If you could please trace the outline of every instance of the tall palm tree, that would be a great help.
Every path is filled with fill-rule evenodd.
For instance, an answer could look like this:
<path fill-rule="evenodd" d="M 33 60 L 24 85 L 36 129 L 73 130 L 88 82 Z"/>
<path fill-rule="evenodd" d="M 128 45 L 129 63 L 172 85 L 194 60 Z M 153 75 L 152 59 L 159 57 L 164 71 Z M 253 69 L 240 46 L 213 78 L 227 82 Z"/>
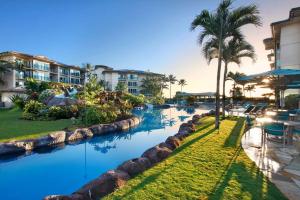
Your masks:
<path fill-rule="evenodd" d="M 225 84 L 227 76 L 228 66 L 230 63 L 234 63 L 238 65 L 242 64 L 241 63 L 241 58 L 246 57 L 251 58 L 253 61 L 255 58 L 255 54 L 254 47 L 250 44 L 247 42 L 243 40 L 239 40 L 235 38 L 231 38 L 227 43 L 223 44 L 223 55 L 222 59 L 224 63 L 224 67 L 223 86 L 222 109 L 222 114 L 224 119 L 225 117 Z M 215 41 L 207 51 L 208 52 L 204 52 L 206 57 L 209 63 L 213 58 L 218 57 L 218 44 L 216 40 L 211 41 Z M 242 82 L 237 79 L 234 81 L 238 82 Z M 240 78 L 241 74 L 236 78 Z"/>
<path fill-rule="evenodd" d="M 187 81 L 185 79 L 181 79 L 178 81 L 178 85 L 182 86 L 181 87 L 181 94 L 182 92 L 183 87 L 187 85 Z"/>
<path fill-rule="evenodd" d="M 171 74 L 168 76 L 169 87 L 170 95 L 170 100 L 171 98 L 171 85 L 172 87 L 173 83 L 174 85 L 177 80 L 175 76 Z"/>
<path fill-rule="evenodd" d="M 212 42 L 215 43 L 215 39 L 218 43 L 218 62 L 217 75 L 216 98 L 216 111 L 215 128 L 219 128 L 219 115 L 220 101 L 219 97 L 220 83 L 220 76 L 223 53 L 223 47 L 224 41 L 229 38 L 234 37 L 238 39 L 242 39 L 241 27 L 248 24 L 253 24 L 257 26 L 261 26 L 261 21 L 259 16 L 259 12 L 256 5 L 242 6 L 235 9 L 230 8 L 232 7 L 233 0 L 223 0 L 220 4 L 215 12 L 210 12 L 207 10 L 203 10 L 193 21 L 191 25 L 191 31 L 198 27 L 203 28 L 199 36 L 199 43 L 202 45 L 205 39 L 206 41 L 204 45 L 203 44 L 203 49 L 209 49 Z"/>

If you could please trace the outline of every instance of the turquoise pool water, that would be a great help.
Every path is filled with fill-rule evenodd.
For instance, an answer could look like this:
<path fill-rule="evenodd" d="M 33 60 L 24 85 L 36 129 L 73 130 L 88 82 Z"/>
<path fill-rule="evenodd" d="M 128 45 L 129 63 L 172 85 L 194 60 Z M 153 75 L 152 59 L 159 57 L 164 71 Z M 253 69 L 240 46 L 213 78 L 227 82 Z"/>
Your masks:
<path fill-rule="evenodd" d="M 124 161 L 133 158 L 138 157 L 147 149 L 163 141 L 169 136 L 175 134 L 178 129 L 180 124 L 190 119 L 193 114 L 200 114 L 208 111 L 208 108 L 186 109 L 171 108 L 169 109 L 160 109 L 149 111 L 136 111 L 134 113 L 142 118 L 142 123 L 138 126 L 130 131 L 91 138 L 91 139 L 72 144 L 62 145 L 55 148 L 42 149 L 16 157 L 4 158 L 0 158 L 0 199 L 7 200 L 30 200 L 41 199 L 45 196 L 51 194 L 69 194 L 80 188 L 84 184 L 97 177 L 102 173 L 108 170 L 115 168 Z"/>

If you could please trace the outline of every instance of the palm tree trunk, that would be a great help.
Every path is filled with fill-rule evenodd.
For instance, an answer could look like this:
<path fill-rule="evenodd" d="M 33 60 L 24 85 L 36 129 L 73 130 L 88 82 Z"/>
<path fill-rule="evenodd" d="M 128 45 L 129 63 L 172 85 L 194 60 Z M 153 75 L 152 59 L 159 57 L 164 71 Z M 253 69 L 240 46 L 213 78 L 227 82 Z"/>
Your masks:
<path fill-rule="evenodd" d="M 228 67 L 227 68 L 227 63 L 225 62 L 224 72 L 223 83 L 223 91 L 222 106 L 222 116 L 224 120 L 225 117 L 225 85 L 227 73 Z"/>
<path fill-rule="evenodd" d="M 171 82 L 170 84 L 170 101 L 171 99 Z"/>

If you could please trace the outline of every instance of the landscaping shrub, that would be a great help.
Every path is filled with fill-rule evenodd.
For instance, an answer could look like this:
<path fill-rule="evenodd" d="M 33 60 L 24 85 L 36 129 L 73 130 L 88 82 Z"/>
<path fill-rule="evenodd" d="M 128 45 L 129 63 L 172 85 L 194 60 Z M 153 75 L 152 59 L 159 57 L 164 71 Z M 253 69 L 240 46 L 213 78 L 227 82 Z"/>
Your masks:
<path fill-rule="evenodd" d="M 76 105 L 73 105 L 69 106 L 62 106 L 64 107 L 58 106 L 52 106 L 48 109 L 46 114 L 49 118 L 56 119 L 67 119 L 73 117 L 78 117 L 78 115 L 79 111 L 77 106 Z"/>
<path fill-rule="evenodd" d="M 82 117 L 83 123 L 91 125 L 91 124 L 108 123 L 114 122 L 117 119 L 118 115 L 116 111 L 108 105 L 103 105 L 105 106 L 91 106 L 86 108 L 82 113 Z"/>
<path fill-rule="evenodd" d="M 39 96 L 39 98 L 38 98 L 40 102 L 44 102 L 50 97 L 55 95 L 55 91 L 52 89 L 47 89 L 43 91 L 42 91 Z"/>
<path fill-rule="evenodd" d="M 45 105 L 44 104 L 34 100 L 30 100 L 25 106 L 24 109 L 24 113 L 40 114 L 39 113 L 40 111 L 44 109 L 45 109 Z"/>
<path fill-rule="evenodd" d="M 140 94 L 141 95 L 134 95 L 129 93 L 125 93 L 123 97 L 124 100 L 126 100 L 134 107 L 142 105 L 145 103 L 145 99 L 144 95 Z"/>
<path fill-rule="evenodd" d="M 285 97 L 285 107 L 288 109 L 297 109 L 298 107 L 298 103 L 300 100 L 300 95 L 296 94 L 291 94 Z"/>
<path fill-rule="evenodd" d="M 27 101 L 27 97 L 23 95 L 21 95 L 15 94 L 17 95 L 12 95 L 10 98 L 10 99 L 14 104 L 16 106 L 21 109 L 23 109 Z"/>

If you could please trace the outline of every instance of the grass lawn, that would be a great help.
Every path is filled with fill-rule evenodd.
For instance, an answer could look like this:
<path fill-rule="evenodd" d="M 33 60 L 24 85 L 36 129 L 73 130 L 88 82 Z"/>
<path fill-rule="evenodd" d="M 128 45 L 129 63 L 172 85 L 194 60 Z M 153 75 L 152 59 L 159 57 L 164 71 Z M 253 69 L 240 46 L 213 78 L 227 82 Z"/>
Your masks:
<path fill-rule="evenodd" d="M 8 109 L 10 110 L 4 109 L 6 110 L 0 110 L 0 142 L 4 142 L 13 139 L 25 139 L 38 137 L 42 135 L 46 135 L 48 133 L 52 131 L 61 130 L 64 128 L 69 127 L 73 124 L 72 123 L 70 119 L 66 119 L 53 121 L 35 121 L 21 120 L 20 118 L 22 114 L 22 111 L 15 109 Z"/>
<path fill-rule="evenodd" d="M 140 175 L 129 181 L 123 188 L 108 196 L 104 199 L 173 199 L 226 199 L 230 200 L 234 199 L 238 200 L 243 199 L 286 199 L 280 191 L 264 176 L 250 159 L 246 155 L 240 145 L 240 141 L 244 128 L 244 119 L 223 120 L 219 132 L 213 128 L 213 125 L 208 125 L 186 139 L 184 144 L 173 152 L 172 156 Z"/>

